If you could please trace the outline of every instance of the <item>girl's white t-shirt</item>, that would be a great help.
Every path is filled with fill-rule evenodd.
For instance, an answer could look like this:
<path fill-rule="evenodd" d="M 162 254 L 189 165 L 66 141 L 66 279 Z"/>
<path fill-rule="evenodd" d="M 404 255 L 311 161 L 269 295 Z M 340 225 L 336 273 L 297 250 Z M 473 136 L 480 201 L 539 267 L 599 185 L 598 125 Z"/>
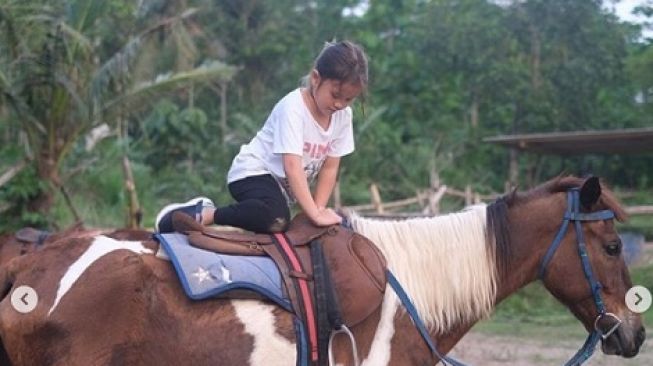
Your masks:
<path fill-rule="evenodd" d="M 339 157 L 352 153 L 354 149 L 354 142 L 352 120 L 352 111 L 350 107 L 338 111 L 332 114 L 329 127 L 326 131 L 316 122 L 303 100 L 301 92 L 299 88 L 289 93 L 276 104 L 262 128 L 248 144 L 242 145 L 240 151 L 233 161 L 227 177 L 228 183 L 252 176 L 270 174 L 277 179 L 289 199 L 292 200 L 282 161 L 282 154 L 287 153 L 302 156 L 302 165 L 309 184 L 313 181 L 319 172 L 327 156 Z"/>

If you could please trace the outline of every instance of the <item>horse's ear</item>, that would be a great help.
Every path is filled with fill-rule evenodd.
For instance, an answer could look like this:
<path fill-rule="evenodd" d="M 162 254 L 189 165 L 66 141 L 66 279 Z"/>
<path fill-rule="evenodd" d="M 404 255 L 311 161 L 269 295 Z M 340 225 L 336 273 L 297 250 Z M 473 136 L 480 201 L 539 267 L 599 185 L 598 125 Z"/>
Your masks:
<path fill-rule="evenodd" d="M 590 176 L 583 184 L 580 191 L 580 203 L 584 208 L 589 209 L 597 202 L 601 194 L 601 188 L 599 178 L 594 176 Z"/>

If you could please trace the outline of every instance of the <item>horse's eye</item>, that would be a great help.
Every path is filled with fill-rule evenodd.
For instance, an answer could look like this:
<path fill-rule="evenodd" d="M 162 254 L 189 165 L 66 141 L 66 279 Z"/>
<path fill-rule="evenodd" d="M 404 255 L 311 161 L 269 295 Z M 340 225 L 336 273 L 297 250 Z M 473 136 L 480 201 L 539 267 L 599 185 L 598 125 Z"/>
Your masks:
<path fill-rule="evenodd" d="M 619 256 L 621 252 L 621 244 L 618 240 L 617 242 L 612 242 L 605 247 L 605 250 L 608 255 L 613 256 Z"/>

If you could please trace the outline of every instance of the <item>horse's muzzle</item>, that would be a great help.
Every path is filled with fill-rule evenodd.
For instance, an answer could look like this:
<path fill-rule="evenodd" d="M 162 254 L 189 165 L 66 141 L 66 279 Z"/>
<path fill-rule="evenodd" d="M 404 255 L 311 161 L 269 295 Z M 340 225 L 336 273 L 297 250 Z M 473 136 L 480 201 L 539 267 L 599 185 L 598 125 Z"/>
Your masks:
<path fill-rule="evenodd" d="M 637 355 L 646 337 L 644 327 L 641 326 L 636 330 L 626 327 L 621 327 L 618 329 L 602 342 L 602 350 L 604 354 L 621 356 L 627 358 L 631 358 Z"/>

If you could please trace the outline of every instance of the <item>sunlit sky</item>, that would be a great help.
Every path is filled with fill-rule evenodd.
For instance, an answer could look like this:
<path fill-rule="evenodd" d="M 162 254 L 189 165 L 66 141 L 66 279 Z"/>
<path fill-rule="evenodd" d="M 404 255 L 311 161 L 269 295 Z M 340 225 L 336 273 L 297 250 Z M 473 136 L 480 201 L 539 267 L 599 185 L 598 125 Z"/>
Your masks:
<path fill-rule="evenodd" d="M 619 18 L 624 20 L 631 21 L 638 21 L 637 17 L 630 12 L 638 5 L 643 4 L 647 1 L 639 0 L 622 0 L 615 4 L 609 4 L 609 1 L 606 7 L 609 8 L 614 8 L 615 11 Z"/>
<path fill-rule="evenodd" d="M 607 0 L 605 7 L 609 9 L 613 9 L 615 13 L 621 20 L 636 23 L 644 23 L 647 18 L 633 14 L 632 15 L 632 10 L 637 6 L 647 3 L 647 0 L 621 0 L 615 4 L 611 4 Z M 653 38 L 653 30 L 650 26 L 648 29 L 644 28 L 643 31 L 643 37 Z"/>

